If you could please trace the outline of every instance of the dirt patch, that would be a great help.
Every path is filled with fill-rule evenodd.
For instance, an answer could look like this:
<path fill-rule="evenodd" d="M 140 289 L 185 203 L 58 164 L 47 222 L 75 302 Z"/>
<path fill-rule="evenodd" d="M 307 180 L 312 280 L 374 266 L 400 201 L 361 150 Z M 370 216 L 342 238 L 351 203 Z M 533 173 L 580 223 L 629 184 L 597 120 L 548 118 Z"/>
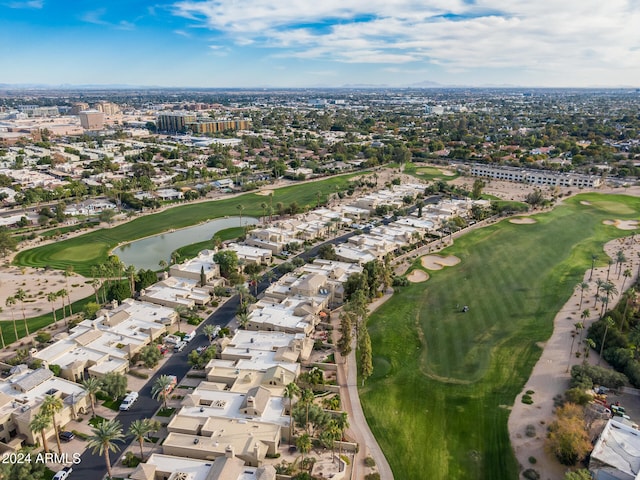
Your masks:
<path fill-rule="evenodd" d="M 257 195 L 264 196 L 268 196 L 272 194 L 273 194 L 274 191 L 272 190 L 266 189 L 268 190 L 261 190 L 257 192 L 254 193 Z"/>
<path fill-rule="evenodd" d="M 74 274 L 67 279 L 62 271 L 47 271 L 31 268 L 8 267 L 0 269 L 0 293 L 3 299 L 13 295 L 20 289 L 25 290 L 24 315 L 29 318 L 51 312 L 52 305 L 47 299 L 48 293 L 55 293 L 68 288 L 71 302 L 77 301 L 94 293 L 93 288 L 86 283 L 87 279 L 81 276 Z M 17 301 L 13 308 L 6 307 L 0 316 L 0 320 L 11 320 L 12 310 L 17 319 L 22 316 L 22 302 Z M 52 304 L 57 309 L 61 308 L 63 299 L 59 297 Z"/>
<path fill-rule="evenodd" d="M 520 218 L 513 218 L 509 220 L 510 223 L 517 224 L 534 224 L 538 222 L 534 219 L 529 217 L 522 217 Z"/>
<path fill-rule="evenodd" d="M 452 266 L 457 265 L 460 261 L 459 257 L 451 256 L 444 257 L 439 255 L 424 255 L 421 259 L 422 266 L 430 270 L 439 270 L 446 266 Z"/>
<path fill-rule="evenodd" d="M 603 224 L 611 226 L 614 226 L 619 229 L 624 230 L 636 230 L 639 226 L 639 222 L 636 220 L 621 220 L 618 219 L 614 220 L 603 220 Z"/>
<path fill-rule="evenodd" d="M 455 176 L 455 173 L 450 171 L 445 170 L 441 170 L 442 174 L 445 176 Z"/>
<path fill-rule="evenodd" d="M 429 277 L 427 273 L 421 270 L 417 269 L 415 270 L 414 270 L 407 276 L 407 280 L 413 283 L 420 283 L 426 281 Z"/>

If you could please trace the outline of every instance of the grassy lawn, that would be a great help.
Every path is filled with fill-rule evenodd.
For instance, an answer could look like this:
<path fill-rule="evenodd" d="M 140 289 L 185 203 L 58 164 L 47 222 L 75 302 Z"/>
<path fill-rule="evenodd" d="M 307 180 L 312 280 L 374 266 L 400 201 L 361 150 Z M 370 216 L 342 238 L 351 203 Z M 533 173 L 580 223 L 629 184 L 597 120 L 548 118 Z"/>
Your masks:
<path fill-rule="evenodd" d="M 404 173 L 410 174 L 415 176 L 423 180 L 427 181 L 442 180 L 446 182 L 454 179 L 460 176 L 456 173 L 453 175 L 444 175 L 443 171 L 436 167 L 426 166 L 419 166 L 413 163 L 405 165 Z"/>
<path fill-rule="evenodd" d="M 106 421 L 106 419 L 100 416 L 96 415 L 96 416 L 90 419 L 88 423 L 93 427 L 97 427 L 97 426 L 105 421 Z"/>
<path fill-rule="evenodd" d="M 573 198 L 551 212 L 535 216 L 538 223 L 530 225 L 514 225 L 507 221 L 469 233 L 444 252 L 462 258 L 459 265 L 430 273 L 428 282 L 403 288 L 371 317 L 369 325 L 374 355 L 374 373 L 361 392 L 363 407 L 372 429 L 390 462 L 396 478 L 468 479 L 517 479 L 517 465 L 511 450 L 507 429 L 508 409 L 522 388 L 542 351 L 535 345 L 551 335 L 553 319 L 591 264 L 591 253 L 599 254 L 599 263 L 605 265 L 602 246 L 607 240 L 631 234 L 602 224 L 604 219 L 629 218 L 640 213 L 640 198 L 585 194 Z M 469 313 L 460 313 L 461 305 L 470 305 Z M 581 205 L 579 200 L 588 200 L 592 205 Z"/>
<path fill-rule="evenodd" d="M 165 409 L 165 408 L 160 409 L 156 414 L 157 416 L 164 417 L 170 417 L 174 413 L 176 409 L 174 408 L 169 407 Z"/>
<path fill-rule="evenodd" d="M 165 231 L 194 225 L 200 222 L 220 217 L 237 215 L 240 211 L 236 208 L 240 204 L 244 206 L 243 215 L 259 217 L 263 214 L 262 203 L 269 203 L 270 197 L 248 193 L 238 197 L 179 206 L 154 214 L 144 216 L 115 227 L 97 230 L 71 239 L 19 252 L 14 259 L 14 264 L 27 266 L 42 267 L 48 266 L 55 269 L 62 269 L 71 264 L 77 273 L 88 276 L 91 266 L 105 262 L 110 250 L 120 244 Z M 330 195 L 346 187 L 352 177 L 369 172 L 332 177 L 315 182 L 289 186 L 275 190 L 272 201 L 274 210 L 278 202 L 286 206 L 294 202 L 302 207 L 306 206 L 315 207 L 318 193 L 323 201 Z"/>
<path fill-rule="evenodd" d="M 199 242 L 181 247 L 175 251 L 180 259 L 184 259 L 193 258 L 197 256 L 199 252 L 205 249 L 212 249 L 212 242 L 210 239 L 205 241 Z M 222 241 L 233 240 L 241 236 L 245 233 L 244 227 L 234 227 L 219 231 L 216 234 Z"/>

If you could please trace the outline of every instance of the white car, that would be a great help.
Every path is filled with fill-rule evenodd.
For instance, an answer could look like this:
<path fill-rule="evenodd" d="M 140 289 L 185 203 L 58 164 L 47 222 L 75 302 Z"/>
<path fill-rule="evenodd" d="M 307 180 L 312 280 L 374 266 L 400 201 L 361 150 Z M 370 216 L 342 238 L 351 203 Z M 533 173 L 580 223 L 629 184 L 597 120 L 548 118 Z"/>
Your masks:
<path fill-rule="evenodd" d="M 70 467 L 64 467 L 63 469 L 59 471 L 53 476 L 52 480 L 66 480 L 72 472 L 72 468 Z"/>
<path fill-rule="evenodd" d="M 136 400 L 137 400 L 139 395 L 138 392 L 129 392 L 131 393 L 127 394 L 120 405 L 119 410 L 124 411 L 128 411 L 133 404 Z"/>

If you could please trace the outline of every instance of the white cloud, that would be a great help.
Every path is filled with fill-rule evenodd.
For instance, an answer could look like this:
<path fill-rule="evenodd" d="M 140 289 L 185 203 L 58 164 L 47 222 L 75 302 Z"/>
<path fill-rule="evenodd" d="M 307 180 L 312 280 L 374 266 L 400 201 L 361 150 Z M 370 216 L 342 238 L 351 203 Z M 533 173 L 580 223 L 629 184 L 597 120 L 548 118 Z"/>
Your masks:
<path fill-rule="evenodd" d="M 459 0 L 393 0 L 326 0 L 315 2 L 296 0 L 281 2 L 270 0 L 186 0 L 174 4 L 175 14 L 205 25 L 238 44 L 280 49 L 278 56 L 330 60 L 348 63 L 415 64 L 413 68 L 433 64 L 454 72 L 476 69 L 498 69 L 511 68 L 526 71 L 570 75 L 574 78 L 582 72 L 598 77 L 599 83 L 610 76 L 613 68 L 622 82 L 636 82 L 640 75 L 640 2 L 633 0 L 564 0 L 560 2 L 549 0 L 478 0 L 474 2 Z"/>
<path fill-rule="evenodd" d="M 15 1 L 2 4 L 13 9 L 42 9 L 44 5 L 44 0 L 31 0 L 27 1 Z"/>

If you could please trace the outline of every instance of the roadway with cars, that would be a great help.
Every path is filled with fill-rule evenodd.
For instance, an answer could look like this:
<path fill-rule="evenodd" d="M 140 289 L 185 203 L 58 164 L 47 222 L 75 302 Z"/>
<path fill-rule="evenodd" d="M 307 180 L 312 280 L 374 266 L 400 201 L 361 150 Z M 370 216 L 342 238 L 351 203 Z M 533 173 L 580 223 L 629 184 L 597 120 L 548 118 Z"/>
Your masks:
<path fill-rule="evenodd" d="M 158 371 L 149 380 L 139 392 L 139 397 L 130 409 L 119 413 L 115 418 L 123 425 L 123 433 L 127 432 L 132 422 L 137 419 L 151 418 L 159 408 L 159 402 L 151 397 L 151 390 L 154 380 L 161 375 L 176 375 L 179 383 L 190 369 L 187 359 L 188 355 L 192 350 L 209 345 L 207 337 L 201 334 L 204 325 L 210 324 L 222 327 L 227 326 L 235 317 L 239 302 L 239 296 L 235 295 L 224 303 L 203 322 L 196 329 L 197 334 L 184 350 L 172 354 Z M 74 478 L 100 479 L 107 473 L 103 455 L 93 454 L 88 448 L 80 458 L 80 462 L 72 468 Z M 326 244 L 336 245 L 344 242 L 357 233 L 352 231 L 322 243 L 298 255 L 302 259 L 308 261 L 317 256 L 320 248 Z M 260 281 L 257 288 L 258 294 L 262 293 L 271 283 L 264 275 Z M 122 453 L 118 451 L 108 454 L 113 466 Z M 441 197 L 435 197 L 425 199 L 425 203 L 437 203 Z M 384 219 L 381 223 L 386 224 L 391 223 L 392 219 Z M 275 269 L 275 280 L 282 275 Z M 251 288 L 251 294 L 255 293 L 255 289 Z M 129 437 L 125 444 L 129 442 Z"/>

